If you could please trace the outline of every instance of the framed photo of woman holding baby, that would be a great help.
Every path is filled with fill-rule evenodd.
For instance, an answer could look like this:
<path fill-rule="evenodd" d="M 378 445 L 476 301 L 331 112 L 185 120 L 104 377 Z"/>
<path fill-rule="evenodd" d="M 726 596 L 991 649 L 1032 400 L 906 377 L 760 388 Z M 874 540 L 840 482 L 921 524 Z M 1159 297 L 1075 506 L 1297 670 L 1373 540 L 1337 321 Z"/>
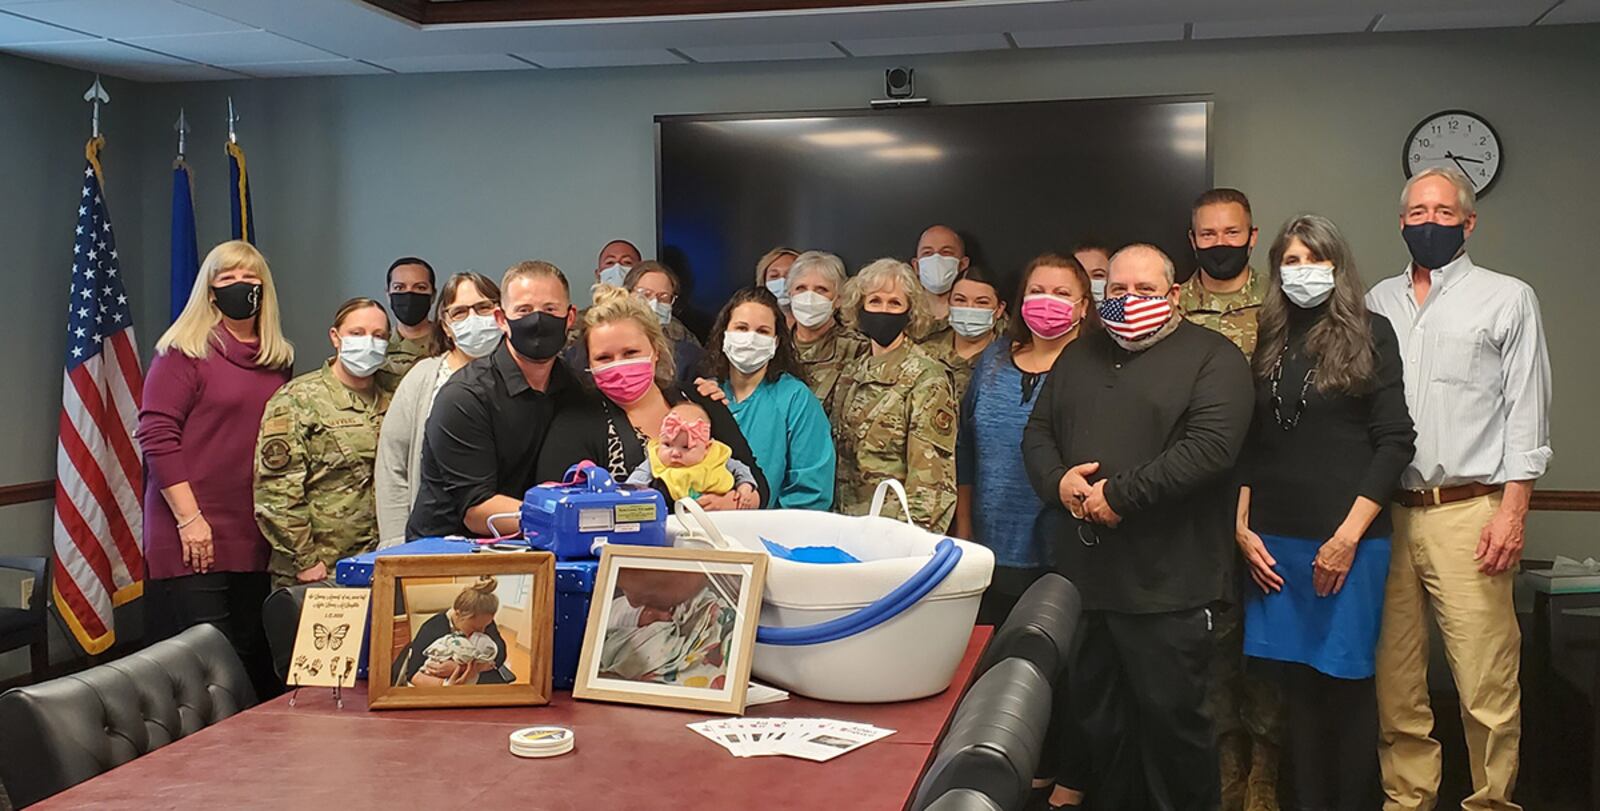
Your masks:
<path fill-rule="evenodd" d="M 474 554 L 379 557 L 375 562 L 372 605 L 373 630 L 368 684 L 370 709 L 548 704 L 551 695 L 554 604 L 554 557 L 547 552 L 479 553 Z"/>
<path fill-rule="evenodd" d="M 754 552 L 609 545 L 603 548 L 573 695 L 578 698 L 738 714 L 744 710 L 768 560 L 764 554 Z"/>

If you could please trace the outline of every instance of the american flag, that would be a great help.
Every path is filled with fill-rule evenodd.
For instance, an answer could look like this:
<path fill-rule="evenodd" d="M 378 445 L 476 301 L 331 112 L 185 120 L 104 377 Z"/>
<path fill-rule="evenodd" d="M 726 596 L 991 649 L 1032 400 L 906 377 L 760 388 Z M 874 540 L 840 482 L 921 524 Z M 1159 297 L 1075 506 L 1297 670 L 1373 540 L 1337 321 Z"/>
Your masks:
<path fill-rule="evenodd" d="M 1167 297 L 1150 297 L 1129 295 L 1125 297 L 1109 298 L 1102 303 L 1100 313 L 1103 325 L 1111 333 L 1126 340 L 1133 341 L 1144 337 L 1165 324 L 1171 316 L 1171 306 Z"/>
<path fill-rule="evenodd" d="M 142 374 L 134 337 L 132 316 L 121 274 L 110 218 L 103 197 L 98 153 L 103 139 L 90 140 L 78 209 L 67 320 L 67 346 L 58 444 L 55 506 L 53 587 L 58 608 L 87 653 L 100 653 L 114 643 L 113 607 L 140 596 L 143 587 L 142 528 L 142 465 L 134 434 L 142 387 Z"/>

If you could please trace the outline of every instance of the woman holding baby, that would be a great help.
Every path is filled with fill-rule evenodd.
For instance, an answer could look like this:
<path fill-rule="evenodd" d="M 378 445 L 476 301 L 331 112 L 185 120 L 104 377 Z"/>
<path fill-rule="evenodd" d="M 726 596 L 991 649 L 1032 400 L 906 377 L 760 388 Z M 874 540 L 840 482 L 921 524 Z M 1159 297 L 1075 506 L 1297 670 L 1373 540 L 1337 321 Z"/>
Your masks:
<path fill-rule="evenodd" d="M 422 623 L 394 666 L 395 685 L 426 686 L 448 686 L 460 684 L 492 684 L 511 683 L 515 677 L 505 669 L 506 643 L 494 621 L 501 602 L 496 594 L 497 581 L 490 577 L 483 577 L 461 589 L 450 607 Z"/>

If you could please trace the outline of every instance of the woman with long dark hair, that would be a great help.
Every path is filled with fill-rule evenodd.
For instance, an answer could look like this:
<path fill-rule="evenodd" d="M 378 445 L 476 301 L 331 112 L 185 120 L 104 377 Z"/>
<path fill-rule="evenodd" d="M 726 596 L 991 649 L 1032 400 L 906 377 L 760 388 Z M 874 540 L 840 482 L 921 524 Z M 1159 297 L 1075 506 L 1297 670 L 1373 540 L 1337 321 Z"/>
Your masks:
<path fill-rule="evenodd" d="M 715 382 L 747 441 L 771 489 L 765 507 L 830 510 L 834 496 L 836 458 L 829 422 L 819 400 L 802 380 L 792 349 L 793 340 L 777 297 L 766 287 L 738 290 L 720 312 L 712 330 L 704 370 Z"/>
<path fill-rule="evenodd" d="M 1377 726 L 1374 665 L 1390 551 L 1391 524 L 1386 505 L 1414 451 L 1415 432 L 1406 405 L 1398 340 L 1388 320 L 1367 310 L 1353 257 L 1337 227 L 1324 217 L 1304 214 L 1286 223 L 1269 251 L 1272 273 L 1258 319 L 1258 340 L 1252 361 L 1257 391 L 1255 418 L 1242 460 L 1236 538 L 1257 590 L 1245 599 L 1245 654 L 1273 662 L 1285 689 L 1288 751 L 1294 799 L 1304 809 L 1365 809 L 1375 807 Z"/>

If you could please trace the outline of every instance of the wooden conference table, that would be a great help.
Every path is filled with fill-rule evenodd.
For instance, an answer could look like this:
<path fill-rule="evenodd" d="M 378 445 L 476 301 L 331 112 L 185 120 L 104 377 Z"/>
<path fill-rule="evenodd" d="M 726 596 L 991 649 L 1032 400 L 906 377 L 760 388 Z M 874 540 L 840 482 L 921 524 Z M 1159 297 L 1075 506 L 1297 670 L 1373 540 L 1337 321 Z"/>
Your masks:
<path fill-rule="evenodd" d="M 907 804 L 993 631 L 977 627 L 950 689 L 926 700 L 882 705 L 839 704 L 800 698 L 749 708 L 747 717 L 822 717 L 867 723 L 896 730 L 897 734 L 822 764 L 781 756 L 738 759 L 685 726 L 710 715 L 575 700 L 559 691 L 549 707 L 367 711 L 364 685 L 345 693 L 345 708 L 337 709 L 330 690 L 302 689 L 293 708 L 283 696 L 230 718 L 39 803 L 35 809 L 134 808 L 232 809 L 265 808 L 328 811 L 360 809 L 529 809 L 535 811 L 803 809 L 893 811 Z M 556 724 L 574 729 L 577 749 L 569 755 L 546 760 L 524 760 L 508 753 L 508 734 L 533 724 Z"/>

